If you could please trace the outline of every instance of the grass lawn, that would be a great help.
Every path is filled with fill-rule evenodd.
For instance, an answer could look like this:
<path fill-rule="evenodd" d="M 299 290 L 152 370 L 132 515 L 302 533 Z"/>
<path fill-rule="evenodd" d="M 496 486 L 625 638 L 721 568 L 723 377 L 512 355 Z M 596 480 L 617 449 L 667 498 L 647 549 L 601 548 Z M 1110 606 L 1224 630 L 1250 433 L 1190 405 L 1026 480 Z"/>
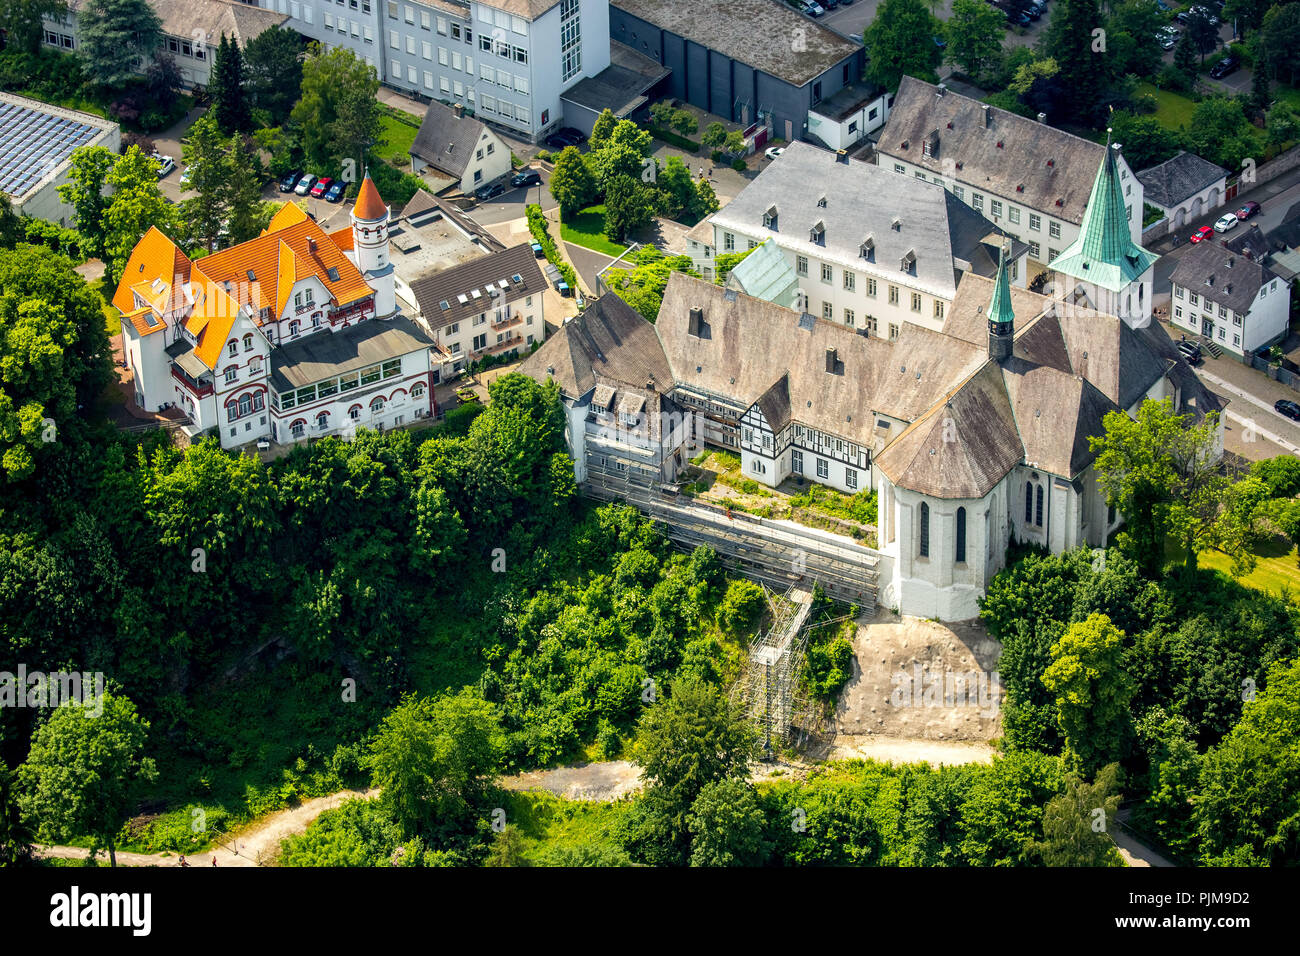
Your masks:
<path fill-rule="evenodd" d="M 1290 591 L 1290 600 L 1294 603 L 1300 603 L 1300 566 L 1297 562 L 1297 549 L 1279 535 L 1256 550 L 1257 562 L 1254 571 L 1237 579 L 1241 584 L 1277 595 L 1285 589 Z M 1198 567 L 1221 571 L 1226 575 L 1233 576 L 1231 558 L 1224 553 L 1216 550 L 1202 552 L 1198 557 Z M 1181 566 L 1183 556 L 1180 548 L 1171 539 L 1166 550 L 1167 558 Z"/>
<path fill-rule="evenodd" d="M 597 205 L 585 209 L 561 223 L 560 233 L 563 240 L 611 256 L 616 257 L 625 252 L 627 247 L 610 241 L 604 234 L 605 222 L 605 205 Z"/>
<path fill-rule="evenodd" d="M 110 337 L 118 335 L 121 331 L 121 315 L 111 303 L 111 298 L 116 288 L 108 285 L 105 279 L 102 278 L 96 282 L 91 284 L 91 288 L 99 294 L 101 299 L 101 309 L 104 315 L 107 332 Z"/>
<path fill-rule="evenodd" d="M 1157 109 L 1154 115 L 1158 122 L 1170 129 L 1175 130 L 1189 124 L 1196 104 L 1192 99 L 1175 92 L 1159 89 L 1150 83 L 1145 82 L 1138 85 L 1136 94 L 1151 94 L 1157 102 Z"/>
<path fill-rule="evenodd" d="M 379 142 L 376 147 L 376 151 L 384 160 L 392 162 L 396 158 L 401 160 L 395 164 L 405 168 L 409 163 L 409 153 L 419 128 L 405 121 L 404 116 L 391 111 L 380 111 L 381 134 Z"/>

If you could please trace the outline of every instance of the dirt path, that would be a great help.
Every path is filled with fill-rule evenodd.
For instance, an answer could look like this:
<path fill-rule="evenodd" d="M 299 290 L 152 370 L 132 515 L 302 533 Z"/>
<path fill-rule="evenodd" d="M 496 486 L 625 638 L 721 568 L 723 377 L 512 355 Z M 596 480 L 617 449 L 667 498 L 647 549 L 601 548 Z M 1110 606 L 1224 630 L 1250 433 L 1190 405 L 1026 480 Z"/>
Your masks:
<path fill-rule="evenodd" d="M 514 791 L 543 790 L 572 800 L 608 801 L 617 799 L 641 789 L 640 768 L 629 761 L 610 761 L 539 771 L 528 772 L 501 779 L 500 784 L 506 789 Z"/>
<path fill-rule="evenodd" d="M 191 865 L 211 866 L 214 858 L 217 866 L 253 867 L 271 861 L 278 855 L 280 843 L 284 838 L 304 832 L 310 823 L 324 811 L 335 808 L 346 800 L 354 798 L 370 799 L 379 794 L 377 788 L 365 792 L 345 791 L 306 801 L 297 807 L 280 811 L 252 824 L 245 830 L 212 849 L 189 859 Z M 179 855 L 174 853 L 143 854 L 118 851 L 116 855 L 118 866 L 179 866 Z M 83 848 L 56 846 L 36 849 L 36 856 L 71 859 L 87 857 L 88 851 Z M 101 865 L 107 862 L 107 853 L 100 856 Z"/>
<path fill-rule="evenodd" d="M 831 758 L 841 760 L 866 758 L 893 763 L 927 762 L 933 765 L 971 763 L 991 763 L 995 751 L 988 744 L 976 741 L 948 741 L 841 734 L 836 739 Z"/>

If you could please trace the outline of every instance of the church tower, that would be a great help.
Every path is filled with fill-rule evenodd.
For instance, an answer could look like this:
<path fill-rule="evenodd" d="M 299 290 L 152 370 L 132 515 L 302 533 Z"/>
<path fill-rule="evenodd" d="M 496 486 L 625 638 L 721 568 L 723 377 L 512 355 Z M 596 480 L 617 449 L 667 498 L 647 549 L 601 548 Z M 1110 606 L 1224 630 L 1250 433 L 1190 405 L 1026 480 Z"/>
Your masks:
<path fill-rule="evenodd" d="M 1132 327 L 1144 327 L 1151 321 L 1153 266 L 1158 257 L 1134 242 L 1117 163 L 1118 144 L 1110 144 L 1108 135 L 1107 147 L 1084 214 L 1078 237 L 1054 261 L 1056 296 L 1066 302 L 1118 316 Z"/>
<path fill-rule="evenodd" d="M 375 290 L 375 308 L 377 317 L 389 317 L 396 311 L 395 278 L 388 250 L 390 212 L 368 174 L 363 180 L 351 213 L 354 251 L 357 267 L 361 272 L 367 284 Z"/>
<path fill-rule="evenodd" d="M 1004 243 L 1000 250 L 998 270 L 993 293 L 988 309 L 988 350 L 990 359 L 1000 362 L 1010 357 L 1013 349 L 1014 325 L 1014 315 L 1012 307 L 1007 265 L 1007 247 Z"/>

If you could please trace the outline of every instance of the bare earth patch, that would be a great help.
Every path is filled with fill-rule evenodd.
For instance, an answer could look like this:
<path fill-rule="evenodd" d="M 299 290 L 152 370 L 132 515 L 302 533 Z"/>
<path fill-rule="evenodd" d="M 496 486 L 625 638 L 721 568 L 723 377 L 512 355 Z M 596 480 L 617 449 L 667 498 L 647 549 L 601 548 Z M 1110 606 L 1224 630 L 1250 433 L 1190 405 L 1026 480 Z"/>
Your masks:
<path fill-rule="evenodd" d="M 610 761 L 539 771 L 527 772 L 499 779 L 500 786 L 513 791 L 542 790 L 573 800 L 612 801 L 641 789 L 640 767 L 628 761 Z"/>

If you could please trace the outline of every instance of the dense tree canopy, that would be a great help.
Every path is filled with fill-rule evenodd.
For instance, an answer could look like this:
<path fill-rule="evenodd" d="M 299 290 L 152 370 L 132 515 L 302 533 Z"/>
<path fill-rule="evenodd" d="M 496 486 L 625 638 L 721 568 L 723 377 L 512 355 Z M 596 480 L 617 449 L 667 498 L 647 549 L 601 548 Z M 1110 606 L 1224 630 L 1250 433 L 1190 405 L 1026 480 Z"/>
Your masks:
<path fill-rule="evenodd" d="M 138 60 L 148 61 L 161 45 L 163 38 L 161 20 L 147 0 L 85 0 L 78 9 L 78 43 L 77 50 L 88 78 L 104 87 L 121 88 L 135 76 L 135 65 Z"/>

